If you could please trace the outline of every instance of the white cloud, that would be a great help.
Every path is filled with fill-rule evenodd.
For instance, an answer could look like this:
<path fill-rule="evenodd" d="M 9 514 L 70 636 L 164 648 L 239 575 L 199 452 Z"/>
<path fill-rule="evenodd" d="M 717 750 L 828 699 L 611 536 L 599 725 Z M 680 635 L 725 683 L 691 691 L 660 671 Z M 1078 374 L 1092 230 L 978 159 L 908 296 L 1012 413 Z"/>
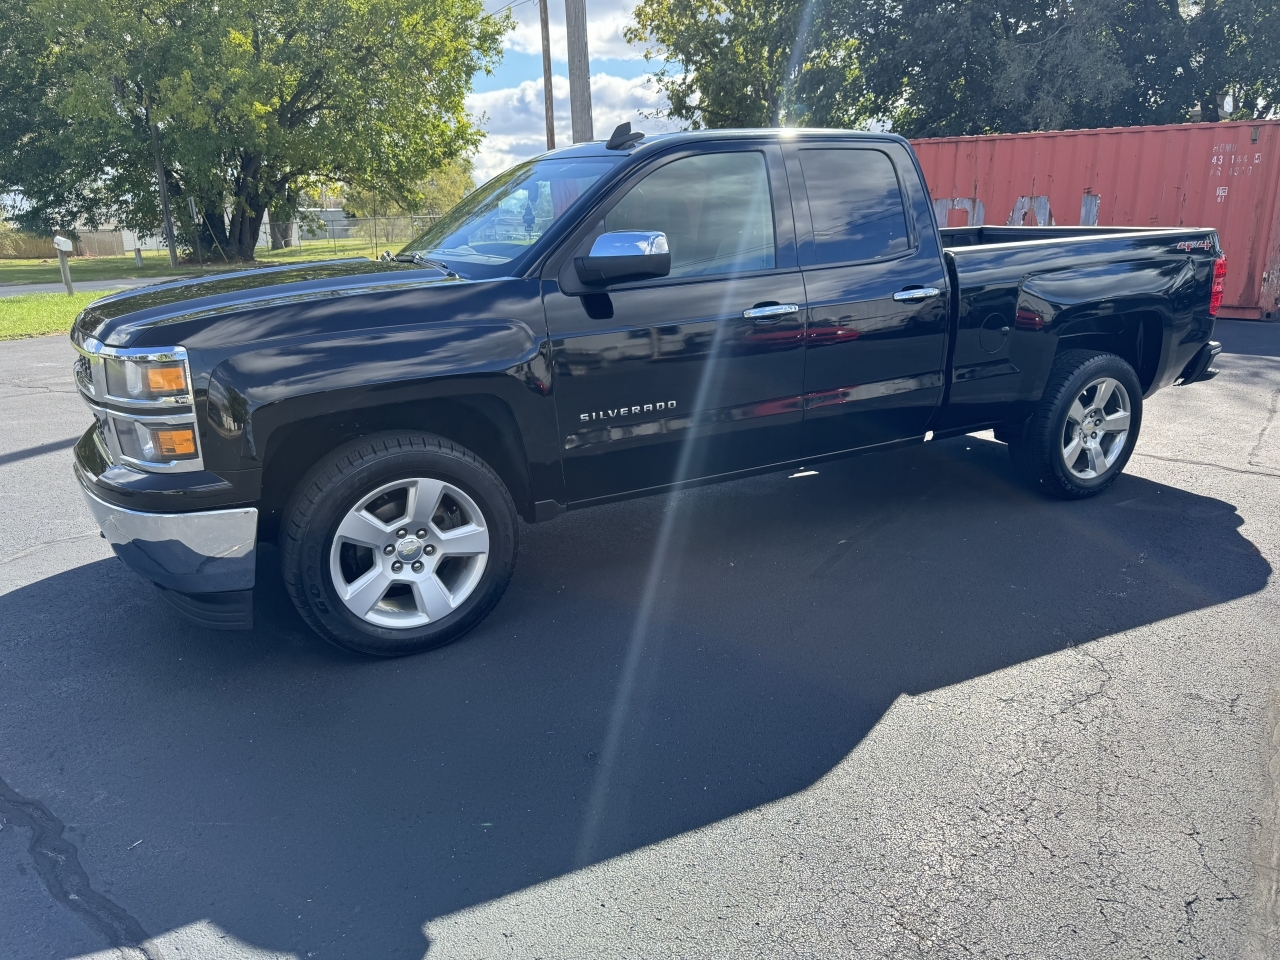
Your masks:
<path fill-rule="evenodd" d="M 588 51 L 592 60 L 609 59 L 637 59 L 644 50 L 627 44 L 623 37 L 623 30 L 631 21 L 635 0 L 587 0 L 588 36 Z M 519 52 L 541 56 L 541 36 L 538 3 L 534 0 L 511 8 L 518 25 L 505 39 L 505 46 Z M 560 0 L 549 0 L 549 22 L 553 61 L 567 62 L 567 48 L 564 3 Z M 498 9 L 492 1 L 489 7 Z"/>
<path fill-rule="evenodd" d="M 475 159 L 475 180 L 481 183 L 517 162 L 544 152 L 546 148 L 542 80 L 526 80 L 515 87 L 473 94 L 468 99 L 468 108 L 474 117 L 484 115 L 483 125 L 487 135 Z M 661 119 L 648 119 L 643 115 L 667 107 L 666 100 L 649 75 L 628 79 L 597 72 L 591 77 L 593 131 L 596 139 L 603 139 L 621 122 L 630 121 L 635 128 L 654 133 L 680 129 L 680 123 Z M 568 100 L 569 86 L 567 77 L 553 74 L 553 105 L 555 114 L 557 147 L 572 144 Z"/>

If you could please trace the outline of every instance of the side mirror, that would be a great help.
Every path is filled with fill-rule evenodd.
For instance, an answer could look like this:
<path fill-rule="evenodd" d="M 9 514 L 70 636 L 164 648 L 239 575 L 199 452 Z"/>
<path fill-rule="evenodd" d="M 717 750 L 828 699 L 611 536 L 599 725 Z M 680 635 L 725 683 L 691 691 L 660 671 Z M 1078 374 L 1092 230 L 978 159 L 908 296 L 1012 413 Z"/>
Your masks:
<path fill-rule="evenodd" d="M 666 235 L 659 231 L 618 231 L 603 234 L 594 241 L 589 256 L 575 258 L 574 263 L 578 278 L 584 285 L 599 286 L 620 282 L 663 277 L 670 273 L 671 261 Z"/>

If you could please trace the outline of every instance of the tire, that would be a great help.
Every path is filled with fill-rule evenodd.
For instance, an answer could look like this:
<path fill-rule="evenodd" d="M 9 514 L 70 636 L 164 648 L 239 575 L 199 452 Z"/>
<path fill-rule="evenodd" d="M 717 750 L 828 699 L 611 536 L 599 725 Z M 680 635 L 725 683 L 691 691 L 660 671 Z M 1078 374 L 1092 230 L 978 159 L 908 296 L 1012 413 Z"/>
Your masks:
<path fill-rule="evenodd" d="M 1132 366 L 1116 355 L 1076 349 L 1060 355 L 1052 366 L 1045 390 L 1021 436 L 1009 443 L 1010 456 L 1019 474 L 1031 487 L 1047 495 L 1064 499 L 1080 499 L 1097 495 L 1117 479 L 1129 460 L 1139 435 L 1142 415 L 1142 390 Z M 1096 402 L 1100 395 L 1104 401 L 1100 409 Z"/>
<path fill-rule="evenodd" d="M 518 519 L 511 495 L 494 471 L 471 451 L 425 432 L 375 435 L 340 447 L 309 471 L 296 488 L 285 513 L 280 542 L 284 581 L 299 614 L 320 636 L 343 648 L 367 655 L 388 657 L 412 654 L 450 643 L 476 626 L 497 604 L 512 577 L 518 549 Z"/>

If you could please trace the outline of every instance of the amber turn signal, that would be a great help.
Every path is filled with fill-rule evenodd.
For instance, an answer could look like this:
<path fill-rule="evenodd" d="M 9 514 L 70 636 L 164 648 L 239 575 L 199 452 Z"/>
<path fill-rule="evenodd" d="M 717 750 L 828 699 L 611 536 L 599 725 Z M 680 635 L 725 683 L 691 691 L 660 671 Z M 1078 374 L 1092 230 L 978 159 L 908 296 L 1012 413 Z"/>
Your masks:
<path fill-rule="evenodd" d="M 153 431 L 157 449 L 162 456 L 171 458 L 191 456 L 196 453 L 194 429 L 190 427 L 185 428 L 165 429 Z"/>
<path fill-rule="evenodd" d="M 185 393 L 186 389 L 185 370 L 181 364 L 163 365 L 148 366 L 146 370 L 147 384 L 152 394 Z"/>

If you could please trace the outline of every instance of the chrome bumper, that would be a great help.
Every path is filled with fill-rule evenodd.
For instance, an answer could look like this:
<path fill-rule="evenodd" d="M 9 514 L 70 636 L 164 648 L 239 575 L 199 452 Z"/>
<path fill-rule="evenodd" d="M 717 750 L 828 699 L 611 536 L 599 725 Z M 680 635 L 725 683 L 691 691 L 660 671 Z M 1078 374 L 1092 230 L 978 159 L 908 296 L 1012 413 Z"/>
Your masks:
<path fill-rule="evenodd" d="M 100 500 L 81 480 L 82 491 L 104 535 L 118 556 L 134 571 L 169 590 L 185 594 L 206 594 L 250 590 L 255 584 L 256 539 L 258 512 L 256 508 L 241 508 L 178 514 L 145 513 L 126 509 Z"/>

